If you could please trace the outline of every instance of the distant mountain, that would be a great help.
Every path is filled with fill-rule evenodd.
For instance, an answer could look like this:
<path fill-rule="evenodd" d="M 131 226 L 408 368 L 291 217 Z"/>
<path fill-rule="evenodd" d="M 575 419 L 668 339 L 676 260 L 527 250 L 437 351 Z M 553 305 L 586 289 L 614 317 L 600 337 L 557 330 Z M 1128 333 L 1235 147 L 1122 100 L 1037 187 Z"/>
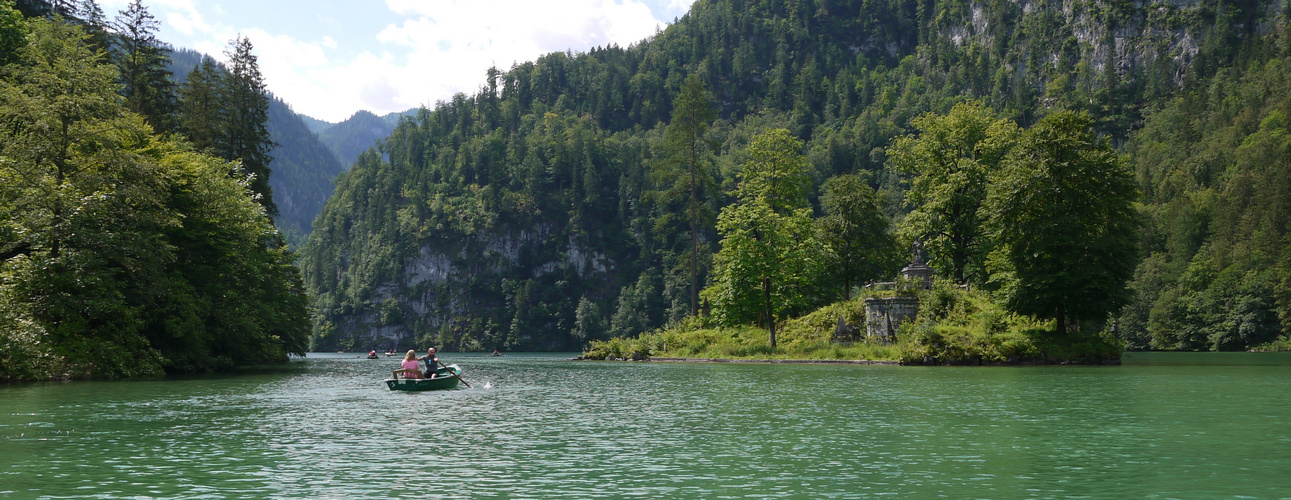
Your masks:
<path fill-rule="evenodd" d="M 313 220 L 319 212 L 334 189 L 333 181 L 345 168 L 307 125 L 305 120 L 291 110 L 290 106 L 276 96 L 270 100 L 268 129 L 277 146 L 271 153 L 272 157 L 270 183 L 279 212 L 277 225 L 294 249 L 301 247 L 310 235 Z"/>
<path fill-rule="evenodd" d="M 320 134 L 324 131 L 336 125 L 335 123 L 329 122 L 311 117 L 303 114 L 297 114 L 311 131 L 316 134 Z"/>
<path fill-rule="evenodd" d="M 367 111 L 359 111 L 346 120 L 327 128 L 319 133 L 319 137 L 346 167 L 353 164 L 361 152 L 373 146 L 377 140 L 386 138 L 394 129 L 394 123 Z"/>
<path fill-rule="evenodd" d="M 167 69 L 171 72 L 177 85 L 186 82 L 188 73 L 194 69 L 208 55 L 186 48 L 172 48 L 170 55 L 170 64 Z"/>

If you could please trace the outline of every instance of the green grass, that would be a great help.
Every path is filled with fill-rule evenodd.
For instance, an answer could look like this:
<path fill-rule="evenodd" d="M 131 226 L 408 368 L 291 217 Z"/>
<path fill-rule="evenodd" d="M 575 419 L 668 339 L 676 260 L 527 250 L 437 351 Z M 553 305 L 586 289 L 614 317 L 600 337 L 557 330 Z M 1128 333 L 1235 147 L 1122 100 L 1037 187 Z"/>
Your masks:
<path fill-rule="evenodd" d="M 844 346 L 833 342 L 834 328 L 840 316 L 849 324 L 864 328 L 864 298 L 892 292 L 880 292 L 829 305 L 804 316 L 785 321 L 777 331 L 777 347 L 770 347 L 768 331 L 751 326 L 722 328 L 710 325 L 710 318 L 690 318 L 671 328 L 644 333 L 634 338 L 619 338 L 592 342 L 583 353 L 584 359 L 643 359 L 655 357 L 744 359 L 861 360 L 893 360 L 908 364 L 1024 364 L 1103 363 L 1118 360 L 1124 346 L 1105 332 L 1084 332 L 1059 335 L 1053 333 L 1053 323 L 1010 313 L 997 304 L 986 291 L 962 290 L 952 285 L 940 283 L 932 290 L 918 292 L 920 311 L 918 318 L 901 326 L 895 343 L 857 342 Z"/>

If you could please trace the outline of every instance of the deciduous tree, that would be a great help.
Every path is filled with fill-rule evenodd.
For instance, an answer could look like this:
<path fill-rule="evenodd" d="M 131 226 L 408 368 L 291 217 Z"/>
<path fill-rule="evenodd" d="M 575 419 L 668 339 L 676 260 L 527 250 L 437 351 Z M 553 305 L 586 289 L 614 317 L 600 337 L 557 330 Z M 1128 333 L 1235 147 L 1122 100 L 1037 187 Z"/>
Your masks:
<path fill-rule="evenodd" d="M 723 209 L 718 220 L 718 232 L 722 235 L 721 249 L 715 257 L 713 285 L 703 292 L 712 303 L 714 315 L 719 323 L 732 325 L 762 320 L 768 325 L 770 345 L 776 346 L 776 321 L 813 303 L 823 267 L 824 246 L 816 239 L 810 209 L 805 206 L 805 160 L 800 152 L 802 144 L 785 129 L 776 129 L 756 137 L 750 145 L 751 158 L 741 173 L 737 195 L 740 201 Z"/>
<path fill-rule="evenodd" d="M 881 277 L 897 263 L 899 249 L 894 236 L 890 233 L 891 219 L 881 211 L 877 195 L 860 174 L 845 174 L 828 179 L 823 186 L 821 203 L 826 215 L 816 221 L 819 238 L 829 249 L 827 262 L 832 275 L 841 286 L 842 298 L 850 299 L 852 285 L 867 280 Z"/>
<path fill-rule="evenodd" d="M 924 114 L 912 122 L 918 133 L 897 138 L 887 152 L 890 165 L 898 171 L 914 175 L 905 202 L 913 209 L 902 223 L 901 231 L 908 240 L 921 239 L 931 254 L 937 269 L 958 282 L 985 283 L 984 261 L 987 250 L 978 211 L 986 196 L 989 173 L 996 169 L 1015 141 L 1018 132 L 1015 124 L 1007 119 L 994 119 L 994 114 L 978 101 L 956 104 L 947 115 Z"/>
<path fill-rule="evenodd" d="M 1003 168 L 993 180 L 984 209 L 990 234 L 998 248 L 993 261 L 1007 281 L 1003 287 L 1008 307 L 1015 312 L 1056 319 L 1056 330 L 1065 332 L 1070 320 L 1100 320 L 1123 305 L 1129 297 L 1125 284 L 1137 264 L 1137 221 L 1132 205 L 1138 196 L 1134 178 L 1106 141 L 1091 130 L 1092 120 L 1085 113 L 1057 112 L 1046 117 L 1022 134 L 1017 146 L 1003 162 Z"/>

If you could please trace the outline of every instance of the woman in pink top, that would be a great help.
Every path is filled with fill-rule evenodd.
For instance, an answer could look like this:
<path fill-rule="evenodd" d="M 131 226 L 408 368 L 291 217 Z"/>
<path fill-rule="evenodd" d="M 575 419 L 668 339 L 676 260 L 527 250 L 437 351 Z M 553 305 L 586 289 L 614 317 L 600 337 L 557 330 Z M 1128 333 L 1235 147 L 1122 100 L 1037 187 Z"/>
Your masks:
<path fill-rule="evenodd" d="M 419 369 L 420 364 L 416 357 L 416 354 L 414 350 L 409 350 L 405 356 L 401 364 L 402 368 L 400 370 L 396 370 L 396 374 L 400 372 L 404 373 L 404 378 L 422 378 L 422 373 Z"/>

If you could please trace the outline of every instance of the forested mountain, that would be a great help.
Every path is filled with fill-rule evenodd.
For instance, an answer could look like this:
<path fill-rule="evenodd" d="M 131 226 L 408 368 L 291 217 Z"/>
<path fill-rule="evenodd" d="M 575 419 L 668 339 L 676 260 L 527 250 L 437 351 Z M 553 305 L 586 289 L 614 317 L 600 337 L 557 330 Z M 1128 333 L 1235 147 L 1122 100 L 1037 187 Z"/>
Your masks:
<path fill-rule="evenodd" d="M 268 129 L 275 146 L 271 152 L 272 160 L 270 164 L 273 175 L 270 180 L 279 212 L 274 222 L 294 249 L 303 246 L 312 228 L 313 221 L 334 189 L 333 181 L 344 169 L 343 165 L 307 126 L 302 119 L 281 99 L 274 97 L 270 103 L 268 117 Z"/>
<path fill-rule="evenodd" d="M 584 53 L 553 53 L 504 71 L 489 70 L 478 94 L 457 96 L 400 123 L 380 149 L 362 153 L 324 209 L 302 261 L 307 283 L 316 296 L 316 347 L 385 347 L 429 343 L 460 349 L 572 349 L 588 338 L 638 332 L 678 320 L 692 311 L 691 262 L 699 261 L 700 282 L 706 284 L 716 244 L 715 214 L 730 201 L 751 136 L 782 126 L 803 142 L 814 187 L 840 174 L 861 174 L 902 229 L 908 176 L 891 167 L 886 153 L 894 138 L 916 131 L 910 121 L 924 112 L 946 114 L 954 104 L 973 98 L 1024 128 L 1059 109 L 1089 113 L 1096 131 L 1121 149 L 1139 171 L 1146 257 L 1131 285 L 1132 299 L 1115 328 L 1135 346 L 1239 349 L 1275 338 L 1291 320 L 1283 188 L 1286 157 L 1276 154 L 1283 127 L 1281 61 L 1288 51 L 1286 13 L 1279 2 L 1209 0 L 1146 4 L 1123 2 L 789 0 L 783 1 L 699 0 L 688 14 L 656 36 L 630 47 L 603 47 Z M 676 99 L 691 74 L 704 81 L 716 113 L 694 151 L 702 186 L 682 190 L 666 128 L 676 121 Z M 932 265 L 950 278 L 949 256 L 932 253 Z M 891 276 L 891 262 L 875 267 L 865 279 Z M 695 213 L 704 219 L 693 240 L 690 225 Z M 903 230 L 901 241 L 927 235 Z"/>
<path fill-rule="evenodd" d="M 379 117 L 368 111 L 359 111 L 344 121 L 328 127 L 319 132 L 320 139 L 346 167 L 352 165 L 362 151 L 372 148 L 376 141 L 387 137 L 393 130 L 398 121 Z"/>

